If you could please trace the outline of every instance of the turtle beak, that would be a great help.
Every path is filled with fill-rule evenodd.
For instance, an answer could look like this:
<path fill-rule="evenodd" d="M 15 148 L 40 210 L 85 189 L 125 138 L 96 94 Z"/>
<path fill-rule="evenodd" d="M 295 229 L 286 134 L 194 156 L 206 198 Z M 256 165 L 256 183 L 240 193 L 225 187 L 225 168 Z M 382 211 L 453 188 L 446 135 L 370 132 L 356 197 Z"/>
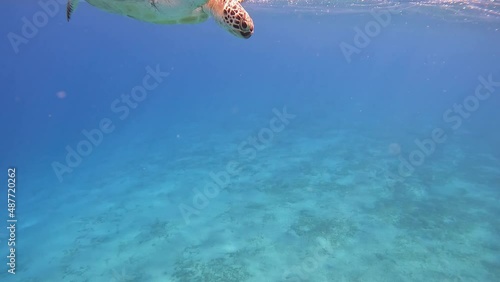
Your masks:
<path fill-rule="evenodd" d="M 246 39 L 250 38 L 252 36 L 253 30 L 249 32 L 240 32 L 241 36 Z"/>

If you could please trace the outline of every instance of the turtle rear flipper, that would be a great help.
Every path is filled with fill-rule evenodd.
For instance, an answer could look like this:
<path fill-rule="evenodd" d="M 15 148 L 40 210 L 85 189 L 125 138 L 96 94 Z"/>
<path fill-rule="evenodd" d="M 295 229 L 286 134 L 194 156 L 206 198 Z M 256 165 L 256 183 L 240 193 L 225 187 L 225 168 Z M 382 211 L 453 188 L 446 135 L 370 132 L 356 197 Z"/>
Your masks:
<path fill-rule="evenodd" d="M 67 20 L 69 23 L 72 14 L 77 7 L 79 0 L 68 0 L 66 8 L 66 14 Z"/>

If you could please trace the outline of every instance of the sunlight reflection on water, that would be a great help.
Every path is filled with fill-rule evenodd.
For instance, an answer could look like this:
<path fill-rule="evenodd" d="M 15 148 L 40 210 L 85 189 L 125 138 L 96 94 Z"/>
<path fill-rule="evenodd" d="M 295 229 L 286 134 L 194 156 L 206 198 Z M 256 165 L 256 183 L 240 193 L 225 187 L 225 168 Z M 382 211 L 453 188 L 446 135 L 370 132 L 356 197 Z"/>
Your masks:
<path fill-rule="evenodd" d="M 400 9 L 407 12 L 413 12 L 427 14 L 437 16 L 444 16 L 448 17 L 453 16 L 458 17 L 462 20 L 470 19 L 500 21 L 500 0 L 430 0 L 410 1 L 366 0 L 267 0 L 246 0 L 258 9 L 272 10 L 274 12 L 281 12 L 288 13 L 291 11 L 295 12 L 319 14 L 336 14 L 359 13 L 364 13 L 374 9 Z"/>

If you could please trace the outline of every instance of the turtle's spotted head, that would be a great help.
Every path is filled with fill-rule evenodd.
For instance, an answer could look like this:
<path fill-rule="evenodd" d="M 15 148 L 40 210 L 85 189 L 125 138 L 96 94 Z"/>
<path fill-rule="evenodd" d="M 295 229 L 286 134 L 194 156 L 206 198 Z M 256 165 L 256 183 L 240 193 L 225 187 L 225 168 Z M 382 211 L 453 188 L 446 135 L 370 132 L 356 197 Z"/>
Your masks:
<path fill-rule="evenodd" d="M 252 18 L 250 16 L 240 3 L 240 0 L 222 0 L 219 5 L 215 5 L 211 7 L 212 13 L 217 22 L 232 34 L 238 37 L 247 39 L 251 37 L 254 31 L 254 26 Z M 207 2 L 210 3 L 211 1 Z"/>
<path fill-rule="evenodd" d="M 224 26 L 233 34 L 238 37 L 241 37 L 246 39 L 250 38 L 253 33 L 254 29 L 253 21 L 248 13 L 242 6 L 238 0 L 234 0 L 232 1 L 228 1 L 225 6 L 223 11 L 224 21 Z"/>

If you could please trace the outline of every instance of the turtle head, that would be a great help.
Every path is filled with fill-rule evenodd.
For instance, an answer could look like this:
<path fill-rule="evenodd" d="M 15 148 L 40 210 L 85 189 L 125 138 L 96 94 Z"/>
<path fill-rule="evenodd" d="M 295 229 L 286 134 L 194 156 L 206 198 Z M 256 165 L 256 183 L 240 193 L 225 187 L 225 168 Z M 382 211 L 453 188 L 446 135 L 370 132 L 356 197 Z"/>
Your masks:
<path fill-rule="evenodd" d="M 238 37 L 247 39 L 250 38 L 254 31 L 254 27 L 252 19 L 248 13 L 243 7 L 240 2 L 244 0 L 209 0 L 206 5 L 204 9 L 208 9 L 218 24 L 222 26 L 232 34 Z"/>

